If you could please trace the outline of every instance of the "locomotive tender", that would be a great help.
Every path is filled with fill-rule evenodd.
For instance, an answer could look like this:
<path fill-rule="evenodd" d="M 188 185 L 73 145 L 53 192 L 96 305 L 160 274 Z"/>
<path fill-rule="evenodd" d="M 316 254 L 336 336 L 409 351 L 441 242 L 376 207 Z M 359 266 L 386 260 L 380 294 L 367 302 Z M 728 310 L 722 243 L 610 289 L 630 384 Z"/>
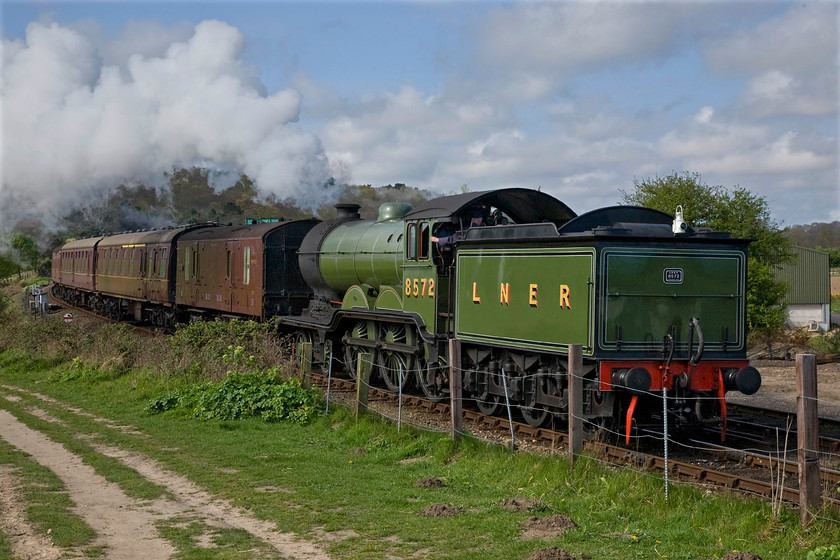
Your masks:
<path fill-rule="evenodd" d="M 568 414 L 568 345 L 582 345 L 584 362 L 584 415 L 593 426 L 624 426 L 629 439 L 631 427 L 662 415 L 662 390 L 666 390 L 669 422 L 689 426 L 726 419 L 725 391 L 756 392 L 762 379 L 746 360 L 745 291 L 748 240 L 733 239 L 730 234 L 693 229 L 663 212 L 637 207 L 607 207 L 578 216 L 562 202 L 540 191 L 513 188 L 440 197 L 413 208 L 405 203 L 383 203 L 377 220 L 360 220 L 357 205 L 339 204 L 337 218 L 325 221 L 308 220 L 241 226 L 199 225 L 72 241 L 53 253 L 53 278 L 59 295 L 114 317 L 129 316 L 163 326 L 198 316 L 278 318 L 282 328 L 295 332 L 298 342 L 312 341 L 314 360 L 325 367 L 330 359 L 343 362 L 352 377 L 360 354 L 372 362 L 374 372 L 390 390 L 413 387 L 434 401 L 447 398 L 449 390 L 448 340 L 461 340 L 463 394 L 488 415 L 499 412 L 507 397 L 530 425 L 539 426 Z M 446 247 L 431 240 L 453 233 L 459 241 Z M 478 216 L 482 225 L 467 227 Z"/>

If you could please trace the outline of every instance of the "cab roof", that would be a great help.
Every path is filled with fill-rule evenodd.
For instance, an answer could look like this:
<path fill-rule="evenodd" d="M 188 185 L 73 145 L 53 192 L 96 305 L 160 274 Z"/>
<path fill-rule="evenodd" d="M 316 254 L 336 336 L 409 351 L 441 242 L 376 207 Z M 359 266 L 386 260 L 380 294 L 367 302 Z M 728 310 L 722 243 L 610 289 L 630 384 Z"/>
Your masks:
<path fill-rule="evenodd" d="M 404 216 L 404 220 L 442 219 L 468 216 L 473 209 L 483 206 L 498 208 L 517 224 L 551 222 L 558 227 L 576 217 L 576 213 L 563 203 L 550 195 L 537 190 L 521 188 L 508 188 L 488 191 L 471 192 L 436 198 L 423 203 Z"/>

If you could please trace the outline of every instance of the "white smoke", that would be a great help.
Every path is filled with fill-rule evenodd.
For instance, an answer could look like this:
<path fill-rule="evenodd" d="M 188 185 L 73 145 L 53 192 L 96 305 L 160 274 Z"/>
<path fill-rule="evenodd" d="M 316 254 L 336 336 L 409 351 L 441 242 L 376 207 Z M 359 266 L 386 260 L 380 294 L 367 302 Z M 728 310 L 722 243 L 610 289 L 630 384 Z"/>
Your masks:
<path fill-rule="evenodd" d="M 2 183 L 0 216 L 34 211 L 46 219 L 50 213 L 58 213 L 80 199 L 132 181 L 160 183 L 166 170 L 211 161 L 217 166 L 250 175 L 262 192 L 296 199 L 300 205 L 316 206 L 326 194 L 321 187 L 333 174 L 319 138 L 295 126 L 302 102 L 298 92 L 290 89 L 267 95 L 256 70 L 241 61 L 245 38 L 238 30 L 223 22 L 210 20 L 197 24 L 189 40 L 171 43 L 162 56 L 129 55 L 123 64 L 102 62 L 115 59 L 111 53 L 101 52 L 94 41 L 78 31 L 55 24 L 30 23 L 25 40 L 3 41 L 2 102 Z M 34 208 L 10 208 L 10 204 L 25 205 L 28 201 Z"/>

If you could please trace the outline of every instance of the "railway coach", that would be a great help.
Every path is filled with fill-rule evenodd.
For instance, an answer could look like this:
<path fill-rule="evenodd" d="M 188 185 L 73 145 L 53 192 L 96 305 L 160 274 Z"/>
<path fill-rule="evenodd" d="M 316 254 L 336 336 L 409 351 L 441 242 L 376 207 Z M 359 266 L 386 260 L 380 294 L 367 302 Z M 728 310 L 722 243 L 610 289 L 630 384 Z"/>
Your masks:
<path fill-rule="evenodd" d="M 591 427 L 623 427 L 628 438 L 633 427 L 662 420 L 664 394 L 670 425 L 688 426 L 725 421 L 727 390 L 752 394 L 760 388 L 760 374 L 746 360 L 746 277 L 748 240 L 733 239 L 730 234 L 688 227 L 680 218 L 642 207 L 606 207 L 579 216 L 561 201 L 536 190 L 512 188 L 439 197 L 414 208 L 405 203 L 384 203 L 376 220 L 362 220 L 355 204 L 339 204 L 336 219 L 222 227 L 203 224 L 72 241 L 54 253 L 53 274 L 58 295 L 116 318 L 131 317 L 165 327 L 195 317 L 245 317 L 263 320 L 276 317 L 281 328 L 295 333 L 298 342 L 312 342 L 314 363 L 342 362 L 353 377 L 359 356 L 372 363 L 373 373 L 390 389 L 416 390 L 434 401 L 448 398 L 450 366 L 462 370 L 463 394 L 485 413 L 496 413 L 509 401 L 525 421 L 535 426 L 568 419 L 569 345 L 583 348 L 584 415 Z M 447 348 L 454 337 L 462 344 L 461 361 L 453 365 Z"/>

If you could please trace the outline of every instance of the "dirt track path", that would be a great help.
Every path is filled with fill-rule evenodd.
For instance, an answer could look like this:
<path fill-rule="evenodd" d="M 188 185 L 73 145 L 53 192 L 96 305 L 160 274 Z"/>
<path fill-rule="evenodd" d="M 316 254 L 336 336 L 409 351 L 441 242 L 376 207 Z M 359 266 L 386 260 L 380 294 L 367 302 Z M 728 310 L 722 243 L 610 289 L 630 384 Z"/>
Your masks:
<path fill-rule="evenodd" d="M 117 484 L 108 482 L 78 456 L 68 451 L 63 445 L 28 427 L 8 411 L 0 409 L 0 437 L 55 473 L 64 483 L 71 500 L 76 504 L 75 511 L 98 534 L 94 545 L 105 546 L 108 559 L 169 559 L 176 553 L 175 548 L 160 536 L 155 526 L 156 521 L 187 516 L 210 527 L 243 529 L 272 548 L 284 558 L 315 560 L 327 560 L 328 556 L 315 544 L 299 540 L 294 534 L 278 532 L 271 523 L 258 519 L 225 501 L 215 498 L 184 477 L 167 470 L 159 463 L 144 455 L 103 446 L 96 446 L 97 452 L 116 458 L 148 480 L 167 489 L 172 497 L 141 502 L 126 495 Z M 10 538 L 14 554 L 22 558 L 58 558 L 61 552 L 26 525 L 24 504 L 20 503 L 16 491 L 17 481 L 8 469 L 0 469 L 0 503 L 5 511 L 0 526 Z M 3 387 L 49 401 L 77 414 L 87 414 L 52 399 L 14 387 Z M 27 410 L 46 419 L 35 407 Z M 14 517 L 5 515 L 6 511 L 20 513 Z M 9 400 L 16 400 L 15 396 L 5 396 Z"/>

